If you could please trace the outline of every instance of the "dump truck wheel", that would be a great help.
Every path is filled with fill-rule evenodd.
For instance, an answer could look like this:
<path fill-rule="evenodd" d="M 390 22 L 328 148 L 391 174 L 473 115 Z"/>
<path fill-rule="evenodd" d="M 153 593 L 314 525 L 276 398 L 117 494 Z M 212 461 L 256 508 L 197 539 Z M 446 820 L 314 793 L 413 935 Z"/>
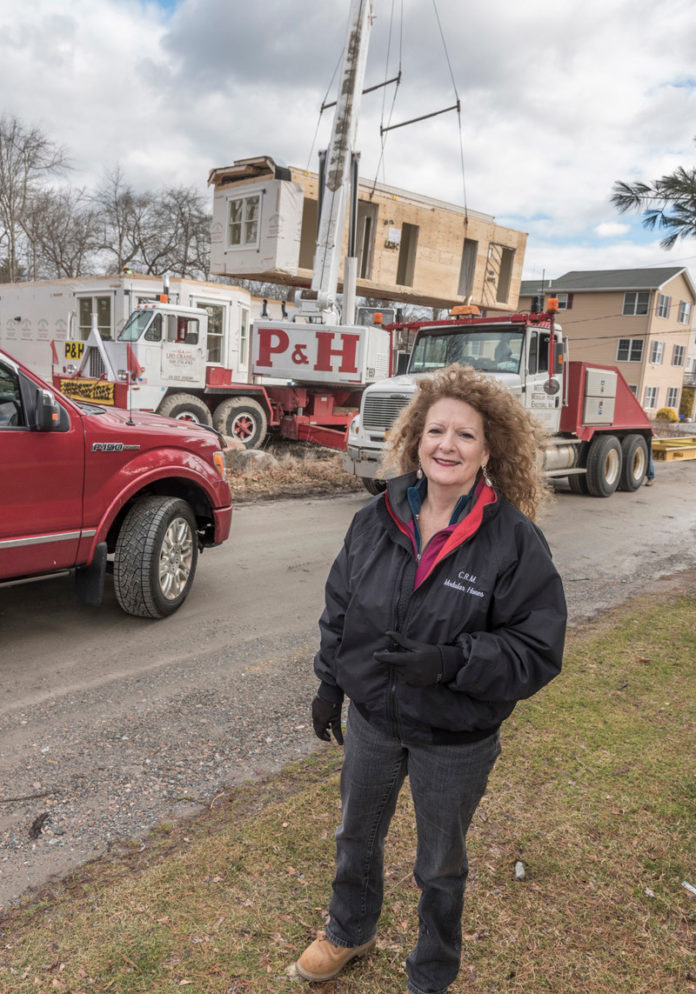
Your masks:
<path fill-rule="evenodd" d="M 209 409 L 202 399 L 191 394 L 183 393 L 176 393 L 165 398 L 158 409 L 159 414 L 179 420 L 189 421 L 208 426 L 212 426 L 212 415 Z"/>
<path fill-rule="evenodd" d="M 364 478 L 360 478 L 366 490 L 373 495 L 377 495 L 383 492 L 386 488 L 386 482 L 378 479 Z"/>
<path fill-rule="evenodd" d="M 632 434 L 625 436 L 621 443 L 622 453 L 622 470 L 618 490 L 634 492 L 639 489 L 644 482 L 648 467 L 648 449 L 646 441 L 641 435 Z"/>
<path fill-rule="evenodd" d="M 116 597 L 123 610 L 132 615 L 150 618 L 162 618 L 170 615 L 179 608 L 189 593 L 195 574 L 198 555 L 198 543 L 196 521 L 192 510 L 187 502 L 179 498 L 154 496 L 140 499 L 127 514 L 117 540 L 114 558 L 114 582 Z"/>
<path fill-rule="evenodd" d="M 590 445 L 587 460 L 587 472 L 586 477 L 589 495 L 596 497 L 609 497 L 617 488 L 621 479 L 622 463 L 622 450 L 618 438 L 612 435 L 597 435 Z"/>
<path fill-rule="evenodd" d="M 572 474 L 568 476 L 568 482 L 571 492 L 581 495 L 587 496 L 589 493 L 586 475 L 582 474 Z"/>
<path fill-rule="evenodd" d="M 249 449 L 257 448 L 264 442 L 267 432 L 267 415 L 262 405 L 250 397 L 233 397 L 225 400 L 214 410 L 213 421 L 214 427 L 223 434 L 239 440 Z"/>

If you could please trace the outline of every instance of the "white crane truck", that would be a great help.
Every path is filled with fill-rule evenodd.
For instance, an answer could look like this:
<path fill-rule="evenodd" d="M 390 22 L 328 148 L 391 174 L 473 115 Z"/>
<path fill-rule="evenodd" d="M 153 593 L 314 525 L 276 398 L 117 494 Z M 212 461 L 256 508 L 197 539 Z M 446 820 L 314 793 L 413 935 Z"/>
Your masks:
<path fill-rule="evenodd" d="M 252 378 L 241 379 L 234 364 L 234 348 L 215 363 L 209 362 L 209 329 L 205 313 L 172 304 L 165 291 L 159 301 L 137 307 L 115 341 L 103 341 L 96 329 L 91 332 L 79 361 L 71 370 L 54 374 L 54 384 L 69 396 L 211 423 L 223 434 L 241 439 L 247 447 L 259 447 L 271 425 L 288 438 L 313 441 L 343 450 L 346 428 L 358 408 L 363 387 L 391 374 L 391 336 L 380 324 L 354 325 L 356 270 L 355 244 L 356 198 L 348 196 L 357 183 L 357 157 L 355 149 L 359 103 L 363 87 L 371 14 L 370 0 L 352 0 L 333 129 L 323 168 L 321 205 L 311 287 L 297 302 L 298 312 L 291 321 L 255 320 L 251 328 Z M 351 204 L 351 235 L 345 265 L 343 303 L 339 308 L 337 291 L 346 215 Z"/>
<path fill-rule="evenodd" d="M 549 432 L 543 453 L 545 471 L 548 478 L 566 478 L 573 492 L 608 498 L 615 490 L 636 491 L 646 477 L 652 436 L 650 422 L 618 368 L 568 359 L 568 344 L 555 320 L 555 311 L 484 318 L 468 313 L 477 308 L 455 308 L 452 317 L 441 321 L 417 322 L 392 327 L 416 332 L 407 372 L 368 387 L 363 394 L 359 413 L 350 424 L 343 468 L 361 478 L 369 493 L 378 493 L 384 486 L 381 459 L 390 428 L 415 391 L 417 378 L 457 362 L 497 378 Z"/>

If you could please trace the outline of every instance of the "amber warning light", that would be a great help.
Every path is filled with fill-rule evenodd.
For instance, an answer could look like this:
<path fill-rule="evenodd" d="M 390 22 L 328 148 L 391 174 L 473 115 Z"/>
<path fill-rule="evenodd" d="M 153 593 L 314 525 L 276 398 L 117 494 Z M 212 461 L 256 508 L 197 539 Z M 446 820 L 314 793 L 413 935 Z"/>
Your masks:
<path fill-rule="evenodd" d="M 557 313 L 559 309 L 559 303 L 558 298 L 554 297 L 550 297 L 547 301 L 547 312 L 552 313 L 550 312 Z"/>

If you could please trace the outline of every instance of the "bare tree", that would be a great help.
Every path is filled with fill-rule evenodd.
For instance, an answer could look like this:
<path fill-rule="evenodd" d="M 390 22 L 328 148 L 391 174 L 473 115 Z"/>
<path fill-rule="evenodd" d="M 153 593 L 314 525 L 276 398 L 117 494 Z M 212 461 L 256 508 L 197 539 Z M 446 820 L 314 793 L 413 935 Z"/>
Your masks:
<path fill-rule="evenodd" d="M 91 198 L 84 189 L 73 190 L 68 188 L 63 190 L 43 190 L 33 197 L 28 209 L 25 227 L 32 249 L 31 265 L 34 279 L 45 277 L 50 278 L 75 277 L 87 274 L 93 267 L 94 255 L 99 244 L 98 215 Z"/>
<path fill-rule="evenodd" d="M 32 197 L 37 193 L 42 181 L 66 168 L 67 162 L 64 150 L 52 142 L 37 128 L 27 127 L 13 115 L 3 115 L 0 119 L 0 223 L 7 262 L 7 275 L 10 282 L 17 280 L 19 269 L 20 242 L 27 233 L 25 226 Z"/>
<path fill-rule="evenodd" d="M 93 201 L 99 217 L 99 249 L 106 261 L 105 266 L 107 272 L 119 272 L 127 266 L 133 266 L 140 261 L 141 251 L 140 240 L 142 236 L 143 218 L 148 206 L 149 196 L 136 194 L 132 187 L 125 182 L 119 165 L 107 175 L 104 183 L 94 196 Z"/>

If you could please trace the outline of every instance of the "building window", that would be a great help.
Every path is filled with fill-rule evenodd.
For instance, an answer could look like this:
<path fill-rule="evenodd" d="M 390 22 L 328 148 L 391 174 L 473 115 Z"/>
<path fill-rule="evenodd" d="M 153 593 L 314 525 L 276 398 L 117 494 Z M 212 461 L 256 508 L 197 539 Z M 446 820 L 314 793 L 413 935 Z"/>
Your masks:
<path fill-rule="evenodd" d="M 636 384 L 629 384 L 629 388 L 633 395 L 637 397 L 638 392 L 638 388 Z"/>
<path fill-rule="evenodd" d="M 87 340 L 92 326 L 93 315 L 96 314 L 97 328 L 102 339 L 112 339 L 111 300 L 110 296 L 78 297 L 79 317 L 79 332 L 81 340 Z"/>
<path fill-rule="evenodd" d="M 676 366 L 680 366 L 684 364 L 685 352 L 685 347 L 682 345 L 674 345 L 673 348 L 672 361 L 672 365 Z"/>
<path fill-rule="evenodd" d="M 509 298 L 513 267 L 515 254 L 515 250 L 507 247 L 501 246 L 499 275 L 497 293 L 497 301 L 502 302 L 507 302 Z"/>
<path fill-rule="evenodd" d="M 648 313 L 649 301 L 649 292 L 628 292 L 624 294 L 623 315 L 645 315 Z"/>
<path fill-rule="evenodd" d="M 659 317 L 665 318 L 669 317 L 669 313 L 671 308 L 671 297 L 662 294 L 658 294 L 656 312 L 656 316 Z"/>
<path fill-rule="evenodd" d="M 643 353 L 643 339 L 638 338 L 634 339 L 626 338 L 620 338 L 618 342 L 617 355 L 617 361 L 624 362 L 641 362 Z"/>
<path fill-rule="evenodd" d="M 643 408 L 650 409 L 657 407 L 657 394 L 658 392 L 657 387 L 651 386 L 645 388 L 644 395 Z"/>
<path fill-rule="evenodd" d="M 558 307 L 559 311 L 568 310 L 572 308 L 572 302 L 573 294 L 565 293 L 557 293 L 556 297 L 558 301 Z"/>
<path fill-rule="evenodd" d="M 661 364 L 663 360 L 664 350 L 664 342 L 658 341 L 652 341 L 650 348 L 650 355 L 649 362 L 652 364 Z"/>
<path fill-rule="evenodd" d="M 679 307 L 678 318 L 679 323 L 685 324 L 689 324 L 691 312 L 691 303 L 684 301 L 680 301 Z"/>
<path fill-rule="evenodd" d="M 259 241 L 259 226 L 261 195 L 257 194 L 229 200 L 228 231 L 228 246 L 235 248 L 255 247 Z"/>
<path fill-rule="evenodd" d="M 476 240 L 465 238 L 463 246 L 458 289 L 458 295 L 462 297 L 467 298 L 473 294 L 474 280 L 478 251 L 478 243 Z"/>
<path fill-rule="evenodd" d="M 667 399 L 666 406 L 677 409 L 679 396 L 679 387 L 669 387 L 667 394 Z"/>
<path fill-rule="evenodd" d="M 402 224 L 397 269 L 396 283 L 401 286 L 413 286 L 418 238 L 419 232 L 419 227 L 405 222 Z"/>

